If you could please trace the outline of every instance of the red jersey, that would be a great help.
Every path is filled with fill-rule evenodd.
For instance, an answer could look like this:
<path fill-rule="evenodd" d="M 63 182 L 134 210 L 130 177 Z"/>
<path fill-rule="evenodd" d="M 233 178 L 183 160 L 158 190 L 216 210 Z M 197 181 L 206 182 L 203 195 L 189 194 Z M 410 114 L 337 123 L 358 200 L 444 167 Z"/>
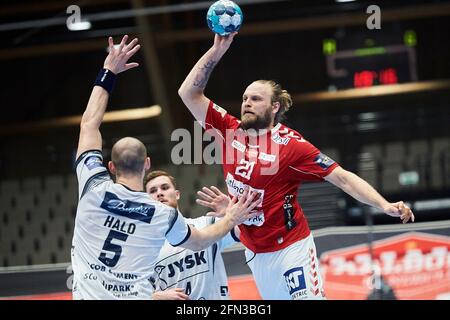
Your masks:
<path fill-rule="evenodd" d="M 239 226 L 241 232 L 240 239 L 243 244 L 252 251 L 257 253 L 278 251 L 309 235 L 310 231 L 306 218 L 297 200 L 298 189 L 302 181 L 320 181 L 339 165 L 323 154 L 296 131 L 278 123 L 273 129 L 262 134 L 256 134 L 256 131 L 240 129 L 240 120 L 228 114 L 224 109 L 210 101 L 205 121 L 204 128 L 216 137 L 216 142 L 221 143 L 223 172 L 229 194 L 233 196 L 242 194 L 246 185 L 253 191 L 258 192 L 263 201 L 261 206 L 256 208 L 261 215 Z"/>

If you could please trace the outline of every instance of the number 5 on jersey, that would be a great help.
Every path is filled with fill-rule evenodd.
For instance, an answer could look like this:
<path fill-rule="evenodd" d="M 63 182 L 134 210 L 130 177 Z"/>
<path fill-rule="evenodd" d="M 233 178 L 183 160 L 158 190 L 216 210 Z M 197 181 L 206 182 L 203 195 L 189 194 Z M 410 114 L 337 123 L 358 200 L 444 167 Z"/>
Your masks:
<path fill-rule="evenodd" d="M 111 252 L 115 253 L 113 254 L 115 255 L 111 258 L 107 257 L 105 252 L 101 252 L 101 253 L 98 259 L 107 266 L 109 267 L 113 267 L 117 264 L 122 253 L 122 248 L 121 246 L 117 244 L 113 244 L 112 241 L 114 239 L 125 242 L 127 240 L 128 236 L 127 234 L 123 233 L 113 230 L 111 230 L 108 235 L 107 239 L 105 241 L 103 248 L 103 250 Z"/>

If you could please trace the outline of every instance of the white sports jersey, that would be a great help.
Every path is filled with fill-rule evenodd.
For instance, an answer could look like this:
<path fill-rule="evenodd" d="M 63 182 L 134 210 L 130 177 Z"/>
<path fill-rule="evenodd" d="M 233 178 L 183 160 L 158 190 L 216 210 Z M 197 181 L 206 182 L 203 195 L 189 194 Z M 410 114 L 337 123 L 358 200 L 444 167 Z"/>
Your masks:
<path fill-rule="evenodd" d="M 101 150 L 92 150 L 84 153 L 77 159 L 76 168 L 79 186 L 79 200 L 75 222 L 74 236 L 72 243 L 72 265 L 74 273 L 73 294 L 73 299 L 150 299 L 153 291 L 150 279 L 158 254 L 166 239 L 173 245 L 180 245 L 190 237 L 190 229 L 181 215 L 177 210 L 153 200 L 147 193 L 132 191 L 123 185 L 114 183 L 104 165 Z"/>
<path fill-rule="evenodd" d="M 230 299 L 228 289 L 227 276 L 221 252 L 225 248 L 239 242 L 233 230 L 226 236 L 206 249 L 195 252 L 191 250 L 171 246 L 167 241 L 159 254 L 155 268 L 155 274 L 153 278 L 155 290 L 163 290 L 177 288 L 185 288 L 185 293 L 189 295 L 191 300 L 219 300 Z M 186 219 L 187 223 L 195 226 L 197 229 L 201 229 L 215 222 L 214 217 L 203 216 L 195 219 Z"/>

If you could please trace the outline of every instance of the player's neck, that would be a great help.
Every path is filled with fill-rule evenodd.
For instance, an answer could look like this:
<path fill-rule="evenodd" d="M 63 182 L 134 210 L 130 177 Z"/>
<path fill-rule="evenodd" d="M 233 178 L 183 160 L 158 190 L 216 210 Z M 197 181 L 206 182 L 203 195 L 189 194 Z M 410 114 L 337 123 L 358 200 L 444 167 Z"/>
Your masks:
<path fill-rule="evenodd" d="M 122 185 L 133 191 L 137 191 L 139 192 L 143 191 L 143 187 L 142 180 L 137 177 L 117 177 L 116 182 L 117 183 Z"/>
<path fill-rule="evenodd" d="M 268 133 L 273 133 L 277 130 L 279 126 L 278 124 L 274 126 L 272 122 L 267 128 L 259 129 L 250 128 L 246 130 L 247 134 L 251 136 L 259 136 L 264 135 Z"/>

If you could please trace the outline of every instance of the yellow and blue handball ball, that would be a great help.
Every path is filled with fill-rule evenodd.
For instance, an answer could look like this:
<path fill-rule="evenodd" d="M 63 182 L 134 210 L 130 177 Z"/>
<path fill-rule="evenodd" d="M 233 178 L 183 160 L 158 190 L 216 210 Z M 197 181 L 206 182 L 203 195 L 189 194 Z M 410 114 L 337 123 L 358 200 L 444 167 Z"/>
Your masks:
<path fill-rule="evenodd" d="M 237 4 L 232 1 L 228 0 L 219 0 L 211 5 L 207 13 L 207 22 L 210 29 L 221 36 L 225 36 L 231 33 L 235 32 L 239 30 L 242 24 L 243 20 L 243 14 L 241 8 Z"/>

